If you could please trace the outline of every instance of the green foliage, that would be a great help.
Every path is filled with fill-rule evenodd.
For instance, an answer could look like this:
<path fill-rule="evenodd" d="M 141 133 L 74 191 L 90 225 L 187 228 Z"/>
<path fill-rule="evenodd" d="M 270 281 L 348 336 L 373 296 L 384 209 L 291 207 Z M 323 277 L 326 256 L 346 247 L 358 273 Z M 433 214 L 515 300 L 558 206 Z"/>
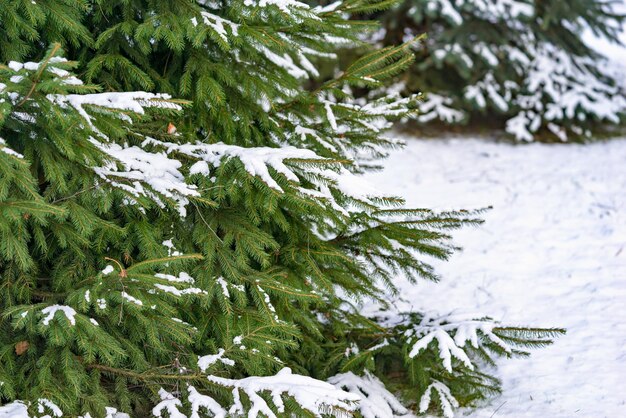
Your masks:
<path fill-rule="evenodd" d="M 369 189 L 355 174 L 372 169 L 388 149 L 402 145 L 382 134 L 394 120 L 414 115 L 418 97 L 354 100 L 351 90 L 381 85 L 413 62 L 409 43 L 368 54 L 333 79 L 304 88 L 305 80 L 318 77 L 312 61 L 333 59 L 337 44 L 353 43 L 369 22 L 345 19 L 345 13 L 369 12 L 388 6 L 388 2 L 350 0 L 332 9 L 311 9 L 300 3 L 115 1 L 11 3 L 1 7 L 0 34 L 4 66 L 0 67 L 0 348 L 1 401 L 25 400 L 36 415 L 41 398 L 50 400 L 69 416 L 103 417 L 108 406 L 135 416 L 150 416 L 153 406 L 173 395 L 183 399 L 181 408 L 194 408 L 190 395 L 198 392 L 226 407 L 236 401 L 231 392 L 251 377 L 290 378 L 284 366 L 301 375 L 324 380 L 342 371 L 371 372 L 394 383 L 409 405 L 427 390 L 429 379 L 444 381 L 464 405 L 482 396 L 485 386 L 496 391 L 498 386 L 482 372 L 461 367 L 446 375 L 436 363 L 436 350 L 431 346 L 417 359 L 398 364 L 411 344 L 404 336 L 411 325 L 391 326 L 380 318 L 365 318 L 356 305 L 373 299 L 383 305 L 387 294 L 396 292 L 396 277 L 437 280 L 427 258 L 445 259 L 453 252 L 448 231 L 480 222 L 477 212 L 444 212 L 403 208 L 401 200 Z M 242 392 L 243 409 L 251 409 L 265 398 L 272 413 L 314 414 L 294 395 Z M 551 331 L 493 328 L 501 339 L 514 346 L 548 344 Z M 374 346 L 382 335 L 394 344 L 354 358 L 345 354 L 355 346 Z M 199 371 L 198 358 L 216 353 L 224 358 Z M 328 406 L 337 414 L 354 410 L 348 399 Z M 485 353 L 502 354 L 486 340 Z M 283 395 L 285 409 L 275 402 Z"/>

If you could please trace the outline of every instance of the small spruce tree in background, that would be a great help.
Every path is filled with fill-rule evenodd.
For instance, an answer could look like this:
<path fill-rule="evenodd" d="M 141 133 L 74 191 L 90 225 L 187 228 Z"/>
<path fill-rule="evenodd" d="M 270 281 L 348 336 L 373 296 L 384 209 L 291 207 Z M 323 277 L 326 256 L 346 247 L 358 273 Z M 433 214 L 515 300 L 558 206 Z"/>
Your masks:
<path fill-rule="evenodd" d="M 385 418 L 437 411 L 452 417 L 454 406 L 469 405 L 499 390 L 498 381 L 487 373 L 495 357 L 527 354 L 521 349 L 546 345 L 563 330 L 504 327 L 487 318 L 433 317 L 426 312 L 397 312 L 385 304 L 401 274 L 413 281 L 438 279 L 426 259 L 447 257 L 453 252 L 448 231 L 478 222 L 476 213 L 403 208 L 401 200 L 369 188 L 357 174 L 375 167 L 388 148 L 402 145 L 383 134 L 394 119 L 413 116 L 418 97 L 388 96 L 377 100 L 353 99 L 351 88 L 378 87 L 412 63 L 411 42 L 365 54 L 337 77 L 307 91 L 302 83 L 317 76 L 316 60 L 334 59 L 337 45 L 352 44 L 370 23 L 344 17 L 382 8 L 386 2 L 362 0 L 315 9 L 293 0 L 215 2 L 175 1 L 29 1 L 0 1 L 0 287 L 0 413 L 14 417 L 194 417 L 357 416 Z M 366 317 L 358 307 L 369 302 L 380 307 Z"/>
<path fill-rule="evenodd" d="M 424 32 L 429 36 L 419 49 L 417 61 L 403 79 L 403 85 L 394 87 L 414 92 L 422 90 L 425 94 L 420 121 L 424 123 L 435 122 L 450 124 L 464 123 L 473 118 L 492 126 L 503 128 L 518 140 L 530 141 L 537 139 L 564 141 L 591 136 L 591 130 L 623 122 L 626 109 L 626 95 L 622 72 L 585 41 L 584 34 L 589 33 L 617 44 L 623 18 L 612 11 L 614 2 L 599 0 L 575 0 L 571 1 L 549 0 L 407 0 L 381 17 L 386 32 L 378 33 L 374 40 L 392 44 Z"/>

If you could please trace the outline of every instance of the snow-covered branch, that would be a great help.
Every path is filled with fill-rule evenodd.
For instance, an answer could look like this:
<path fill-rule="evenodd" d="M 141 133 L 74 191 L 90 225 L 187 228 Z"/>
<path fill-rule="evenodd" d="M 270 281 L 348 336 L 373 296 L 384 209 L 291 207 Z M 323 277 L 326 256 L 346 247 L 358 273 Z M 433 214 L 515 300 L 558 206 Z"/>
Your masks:
<path fill-rule="evenodd" d="M 478 319 L 450 315 L 436 318 L 425 316 L 418 326 L 409 328 L 404 334 L 407 342 L 411 347 L 408 356 L 412 358 L 416 357 L 432 343 L 436 341 L 439 356 L 445 369 L 452 373 L 452 359 L 455 358 L 461 361 L 465 367 L 473 370 L 475 365 L 463 349 L 468 341 L 475 348 L 479 348 L 483 343 L 482 339 L 484 338 L 500 347 L 507 353 L 511 353 L 513 349 L 492 331 L 499 325 L 495 322 L 487 319 Z"/>
<path fill-rule="evenodd" d="M 191 414 L 187 415 L 180 399 L 163 389 L 159 391 L 161 402 L 153 408 L 154 417 L 162 417 L 165 411 L 170 418 L 198 418 L 200 410 L 204 409 L 215 417 L 222 417 L 243 414 L 250 418 L 264 417 L 275 418 L 283 415 L 276 415 L 275 411 L 281 414 L 286 413 L 284 398 L 288 397 L 293 399 L 302 410 L 306 411 L 319 418 L 326 414 L 339 414 L 353 412 L 361 396 L 347 392 L 328 383 L 305 376 L 293 374 L 289 368 L 284 368 L 273 376 L 253 376 L 237 380 L 208 375 L 208 380 L 215 384 L 232 389 L 233 403 L 228 407 L 224 407 L 210 396 L 201 394 L 192 386 L 187 387 L 187 400 L 191 407 Z M 250 403 L 250 407 L 246 408 L 241 399 L 241 395 L 245 395 Z M 265 392 L 271 399 L 270 403 L 262 396 Z"/>
<path fill-rule="evenodd" d="M 366 371 L 363 376 L 358 376 L 351 372 L 344 373 L 333 376 L 327 381 L 337 387 L 359 396 L 361 399 L 358 405 L 358 410 L 364 418 L 411 418 L 415 417 L 392 393 L 387 390 L 382 382 L 375 376 Z"/>

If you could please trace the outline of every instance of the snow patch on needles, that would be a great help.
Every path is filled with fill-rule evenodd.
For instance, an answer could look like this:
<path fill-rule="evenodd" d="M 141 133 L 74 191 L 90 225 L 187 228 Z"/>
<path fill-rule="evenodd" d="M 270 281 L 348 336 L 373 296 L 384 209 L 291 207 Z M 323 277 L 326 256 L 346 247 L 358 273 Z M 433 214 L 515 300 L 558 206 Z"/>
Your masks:
<path fill-rule="evenodd" d="M 225 418 L 227 413 L 214 399 L 209 396 L 200 394 L 193 386 L 188 386 L 188 400 L 191 405 L 191 414 L 189 418 L 200 418 L 199 413 L 202 407 L 215 418 Z M 183 406 L 181 400 L 176 397 L 171 393 L 162 388 L 158 391 L 162 401 L 153 408 L 152 412 L 154 417 L 164 417 L 163 412 L 167 413 L 166 417 L 173 418 L 188 418 L 186 414 L 182 413 L 179 409 Z"/>
<path fill-rule="evenodd" d="M 214 399 L 209 396 L 200 394 L 193 386 L 189 386 L 188 389 L 189 393 L 188 400 L 191 405 L 191 409 L 192 413 L 190 418 L 200 418 L 199 411 L 203 408 L 208 412 L 212 413 L 214 418 L 225 418 L 227 413 L 225 409 L 220 406 Z"/>
<path fill-rule="evenodd" d="M 192 287 L 181 289 L 171 286 L 170 286 L 157 283 L 153 285 L 158 289 L 162 291 L 179 297 L 185 295 L 195 294 L 199 295 L 206 294 L 208 293 L 198 288 Z"/>
<path fill-rule="evenodd" d="M 130 415 L 120 412 L 115 408 L 111 407 L 105 407 L 105 418 L 131 418 Z M 92 418 L 90 414 L 88 413 L 83 416 L 78 418 Z"/>
<path fill-rule="evenodd" d="M 238 29 L 239 25 L 221 17 L 205 11 L 201 11 L 202 22 L 208 26 L 212 29 L 226 42 L 228 42 L 226 27 L 229 27 L 231 32 L 233 36 L 238 36 Z M 192 24 L 196 27 L 198 24 L 197 19 L 192 17 Z"/>
<path fill-rule="evenodd" d="M 328 121 L 334 131 L 338 131 L 338 128 L 337 121 L 331 106 L 335 103 L 333 103 L 325 100 L 324 105 Z"/>
<path fill-rule="evenodd" d="M 48 315 L 42 320 L 43 325 L 48 326 L 50 322 L 55 316 L 56 312 L 60 311 L 63 312 L 66 317 L 73 327 L 76 323 L 75 317 L 76 311 L 72 308 L 68 306 L 60 305 L 53 305 L 42 309 L 41 313 Z"/>
<path fill-rule="evenodd" d="M 167 417 L 174 418 L 188 418 L 184 414 L 180 412 L 178 408 L 182 406 L 182 402 L 172 394 L 168 392 L 161 387 L 158 392 L 159 396 L 161 397 L 162 401 L 153 408 L 152 412 L 155 417 L 163 417 L 163 412 L 167 412 Z"/>
<path fill-rule="evenodd" d="M 62 79 L 64 85 L 82 85 L 83 82 L 66 70 L 57 67 L 55 64 L 64 63 L 68 63 L 67 59 L 60 57 L 53 57 L 48 60 L 45 70 L 53 74 Z M 27 62 L 23 63 L 14 61 L 10 61 L 7 66 L 13 71 L 18 72 L 24 70 L 27 72 L 33 72 L 39 70 L 43 62 Z M 10 81 L 14 82 L 18 82 L 22 80 L 21 75 L 14 78 Z"/>
<path fill-rule="evenodd" d="M 480 336 L 487 338 L 490 342 L 495 343 L 508 353 L 512 352 L 511 348 L 492 331 L 498 324 L 490 320 L 470 319 L 463 319 L 452 316 L 444 316 L 436 318 L 425 316 L 417 327 L 408 330 L 404 333 L 408 344 L 413 344 L 408 356 L 413 359 L 432 342 L 436 340 L 439 351 L 439 355 L 446 370 L 452 373 L 452 358 L 455 357 L 471 370 L 475 368 L 472 362 L 463 349 L 468 340 L 474 348 L 479 348 L 481 341 Z"/>
<path fill-rule="evenodd" d="M 29 405 L 19 400 L 8 404 L 0 406 L 0 418 L 30 418 L 28 411 Z M 40 418 L 61 417 L 63 416 L 61 409 L 54 403 L 48 399 L 44 398 L 37 399 L 37 410 L 39 414 L 47 414 L 44 416 Z"/>
<path fill-rule="evenodd" d="M 247 148 L 219 143 L 215 144 L 198 143 L 194 144 L 178 144 L 161 142 L 154 139 L 148 139 L 150 143 L 159 145 L 165 148 L 168 153 L 180 153 L 200 160 L 190 168 L 190 174 L 210 175 L 210 167 L 219 167 L 225 159 L 236 158 L 243 164 L 246 170 L 250 175 L 259 177 L 269 187 L 283 193 L 283 190 L 270 174 L 269 167 L 273 168 L 278 174 L 284 175 L 287 179 L 296 183 L 300 182 L 296 169 L 288 167 L 285 163 L 286 160 L 305 160 L 323 163 L 329 161 L 310 150 L 287 146 L 280 148 L 261 147 Z M 312 167 L 307 170 L 322 176 L 343 193 L 352 198 L 365 201 L 372 197 L 382 197 L 385 195 L 370 186 L 359 177 L 344 169 L 333 170 L 325 168 Z M 331 194 L 324 194 L 324 198 L 332 198 Z M 323 192 L 323 185 L 318 184 L 319 189 Z"/>
<path fill-rule="evenodd" d="M 187 400 L 191 407 L 190 416 L 180 410 L 184 408 L 180 398 L 162 388 L 158 391 L 162 401 L 153 408 L 152 413 L 155 417 L 184 418 L 199 418 L 201 409 L 206 410 L 211 416 L 224 418 L 230 416 L 244 414 L 249 418 L 258 418 L 263 417 L 274 418 L 278 417 L 270 407 L 267 400 L 260 396 L 262 392 L 267 392 L 275 409 L 281 414 L 285 413 L 284 396 L 290 396 L 304 410 L 311 413 L 315 417 L 320 418 L 324 415 L 335 410 L 344 411 L 348 413 L 355 411 L 356 403 L 361 399 L 360 395 L 343 391 L 329 383 L 306 376 L 292 374 L 290 368 L 284 368 L 275 375 L 262 377 L 255 376 L 237 380 L 208 375 L 207 379 L 216 384 L 232 389 L 233 397 L 233 403 L 228 410 L 221 405 L 210 396 L 201 394 L 192 386 L 187 386 Z M 246 411 L 242 402 L 240 390 L 244 392 L 250 403 L 250 408 Z M 204 356 L 209 364 L 224 352 L 222 349 L 216 356 Z M 229 359 L 219 357 L 220 361 Z"/>
<path fill-rule="evenodd" d="M 230 298 L 230 293 L 228 289 L 227 283 L 222 277 L 218 277 L 216 280 L 219 285 L 221 286 L 224 297 L 229 298 Z"/>
<path fill-rule="evenodd" d="M 0 407 L 0 418 L 29 418 L 27 405 L 20 401 L 14 401 L 14 402 L 1 406 Z"/>
<path fill-rule="evenodd" d="M 190 174 L 210 174 L 209 167 L 219 167 L 223 159 L 236 158 L 240 160 L 249 174 L 258 177 L 271 188 L 283 192 L 283 190 L 271 176 L 268 168 L 270 167 L 286 177 L 289 181 L 300 182 L 294 171 L 285 165 L 284 161 L 290 159 L 317 160 L 321 162 L 325 160 L 312 151 L 293 147 L 274 148 L 266 147 L 247 148 L 219 143 L 215 144 L 184 144 L 180 145 L 169 143 L 161 143 L 171 152 L 178 152 L 201 160 L 190 168 Z"/>
<path fill-rule="evenodd" d="M 23 155 L 15 151 L 7 146 L 5 141 L 4 139 L 0 137 L 0 151 L 17 158 L 23 159 Z"/>
<path fill-rule="evenodd" d="M 94 138 L 93 142 L 103 151 L 116 160 L 103 167 L 94 167 L 95 172 L 106 181 L 115 186 L 123 189 L 135 196 L 145 196 L 150 198 L 160 206 L 164 205 L 158 194 L 178 202 L 178 210 L 182 217 L 186 215 L 185 207 L 188 202 L 187 196 L 200 196 L 195 186 L 186 183 L 184 175 L 179 171 L 182 165 L 180 161 L 168 158 L 166 154 L 161 152 L 150 152 L 138 147 L 123 147 L 117 144 L 106 144 L 98 142 Z M 125 180 L 131 184 L 116 181 L 115 179 Z M 123 169 L 118 168 L 117 162 L 122 163 Z"/>
<path fill-rule="evenodd" d="M 262 7 L 266 7 L 272 5 L 278 7 L 282 11 L 288 14 L 291 14 L 292 8 L 309 9 L 309 7 L 307 4 L 294 0 L 245 0 L 244 3 L 247 6 Z"/>
<path fill-rule="evenodd" d="M 44 398 L 40 398 L 38 401 L 37 409 L 40 414 L 47 412 L 45 411 L 50 411 L 54 417 L 61 417 L 63 414 L 60 408 L 54 403 L 48 399 Z"/>
<path fill-rule="evenodd" d="M 450 21 L 459 26 L 463 21 L 462 17 L 450 3 L 450 0 L 438 0 L 427 3 L 426 10 L 431 13 L 439 9 L 442 15 L 446 17 Z"/>
<path fill-rule="evenodd" d="M 62 106 L 70 105 L 79 112 L 90 125 L 93 129 L 92 117 L 85 111 L 85 106 L 94 106 L 111 109 L 129 111 L 138 114 L 145 114 L 145 107 L 152 107 L 165 108 L 175 110 L 182 110 L 181 106 L 170 101 L 171 96 L 164 94 L 158 94 L 141 91 L 133 92 L 116 92 L 85 94 L 67 94 L 65 95 L 53 94 L 47 96 L 49 100 Z M 130 122 L 130 117 L 124 115 L 119 116 Z"/>
<path fill-rule="evenodd" d="M 158 278 L 166 280 L 170 282 L 177 283 L 186 283 L 191 284 L 195 283 L 195 279 L 185 272 L 180 272 L 178 276 L 179 277 L 172 275 L 159 273 L 155 274 L 155 277 Z"/>
<path fill-rule="evenodd" d="M 269 60 L 277 66 L 285 70 L 293 77 L 299 79 L 303 79 L 308 77 L 309 73 L 305 70 L 296 65 L 293 60 L 289 55 L 285 53 L 281 56 L 273 52 L 267 48 L 261 45 L 256 45 L 257 50 L 263 54 Z M 306 66 L 306 60 L 305 63 Z"/>
<path fill-rule="evenodd" d="M 240 391 L 243 391 L 251 402 L 251 407 L 248 412 L 248 418 L 254 418 L 265 416 L 272 418 L 278 417 L 270 408 L 266 400 L 259 395 L 260 392 L 268 392 L 277 411 L 281 414 L 285 412 L 285 408 L 282 396 L 291 396 L 303 410 L 310 412 L 313 416 L 321 418 L 323 414 L 336 409 L 350 412 L 355 410 L 357 402 L 362 398 L 358 395 L 349 393 L 337 388 L 331 384 L 305 376 L 293 374 L 289 368 L 284 368 L 274 376 L 259 377 L 255 376 L 237 380 L 213 376 L 208 376 L 208 380 L 225 387 L 231 387 L 233 391 L 234 402 L 229 410 L 229 414 L 243 414 L 246 410 L 240 399 Z"/>
<path fill-rule="evenodd" d="M 459 408 L 459 403 L 452 395 L 449 388 L 444 384 L 438 381 L 433 381 L 427 388 L 420 400 L 419 407 L 419 413 L 425 413 L 430 405 L 433 391 L 437 393 L 442 411 L 446 418 L 454 418 L 454 409 Z"/>
<path fill-rule="evenodd" d="M 177 202 L 181 216 L 185 215 L 189 197 L 199 195 L 195 186 L 186 183 L 186 179 L 180 170 L 182 163 L 170 156 L 173 154 L 181 154 L 198 160 L 189 170 L 189 174 L 211 175 L 211 168 L 218 168 L 226 159 L 233 158 L 238 159 L 250 175 L 258 177 L 269 187 L 282 193 L 283 189 L 270 173 L 270 168 L 294 183 L 300 183 L 296 168 L 286 166 L 286 160 L 304 160 L 322 163 L 330 161 L 309 150 L 287 146 L 280 148 L 260 147 L 248 148 L 220 143 L 213 144 L 195 143 L 180 144 L 163 142 L 150 138 L 144 141 L 143 147 L 149 144 L 163 148 L 166 152 L 150 152 L 138 147 L 125 148 L 115 144 L 98 144 L 103 150 L 123 164 L 124 170 L 118 169 L 113 163 L 103 168 L 97 168 L 96 172 L 112 184 L 136 195 L 143 195 L 152 199 L 158 204 L 163 205 L 159 195 L 172 199 Z M 333 170 L 327 168 L 313 167 L 308 170 L 322 176 L 343 193 L 352 198 L 365 201 L 371 197 L 375 198 L 384 196 L 361 179 L 344 168 Z M 325 192 L 325 185 L 317 184 L 318 192 Z M 325 199 L 334 199 L 330 193 L 322 193 Z M 115 181 L 115 177 L 131 182 L 131 184 Z"/>
<path fill-rule="evenodd" d="M 28 415 L 28 409 L 29 405 L 19 400 L 13 402 L 5 405 L 0 406 L 0 418 L 43 418 L 62 417 L 63 414 L 60 408 L 54 403 L 48 399 L 42 398 L 37 401 L 37 409 L 38 415 Z M 112 407 L 105 407 L 105 418 L 131 418 L 128 414 L 123 413 Z M 92 418 L 91 414 L 88 413 L 77 418 Z"/>
<path fill-rule="evenodd" d="M 100 272 L 104 275 L 107 275 L 111 273 L 115 270 L 113 266 L 112 265 L 108 265 Z"/>
<path fill-rule="evenodd" d="M 224 357 L 225 351 L 223 348 L 220 348 L 217 354 L 203 356 L 198 359 L 198 367 L 204 372 L 212 365 L 219 361 L 224 364 L 230 366 L 234 366 L 235 362 L 228 358 Z"/>
<path fill-rule="evenodd" d="M 140 300 L 134 297 L 123 291 L 121 293 L 122 298 L 138 306 L 143 306 L 143 302 Z"/>
<path fill-rule="evenodd" d="M 358 410 L 364 418 L 411 418 L 416 417 L 406 408 L 405 408 L 397 398 L 385 388 L 384 384 L 375 376 L 366 371 L 364 376 L 358 376 L 351 372 L 335 375 L 327 381 L 339 389 L 345 390 L 360 397 L 361 399 L 358 405 Z"/>

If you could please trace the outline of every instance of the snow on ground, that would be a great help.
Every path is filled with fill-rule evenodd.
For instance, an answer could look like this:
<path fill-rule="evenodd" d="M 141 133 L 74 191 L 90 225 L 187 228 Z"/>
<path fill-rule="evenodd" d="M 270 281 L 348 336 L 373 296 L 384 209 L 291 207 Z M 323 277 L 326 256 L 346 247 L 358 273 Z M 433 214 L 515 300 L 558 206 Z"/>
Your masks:
<path fill-rule="evenodd" d="M 443 209 L 494 206 L 485 216 L 486 223 L 478 228 L 467 228 L 455 234 L 455 240 L 465 248 L 449 261 L 434 263 L 443 280 L 438 284 L 422 283 L 416 287 L 407 286 L 403 294 L 405 301 L 397 301 L 402 306 L 441 312 L 460 311 L 481 312 L 510 325 L 566 326 L 568 334 L 546 349 L 534 351 L 530 359 L 500 360 L 499 376 L 503 379 L 504 394 L 479 411 L 458 413 L 476 418 L 577 418 L 613 418 L 626 416 L 626 236 L 626 139 L 587 145 L 514 145 L 475 139 L 419 140 L 408 138 L 407 148 L 392 155 L 384 172 L 367 175 L 380 189 L 403 196 L 411 206 Z"/>

